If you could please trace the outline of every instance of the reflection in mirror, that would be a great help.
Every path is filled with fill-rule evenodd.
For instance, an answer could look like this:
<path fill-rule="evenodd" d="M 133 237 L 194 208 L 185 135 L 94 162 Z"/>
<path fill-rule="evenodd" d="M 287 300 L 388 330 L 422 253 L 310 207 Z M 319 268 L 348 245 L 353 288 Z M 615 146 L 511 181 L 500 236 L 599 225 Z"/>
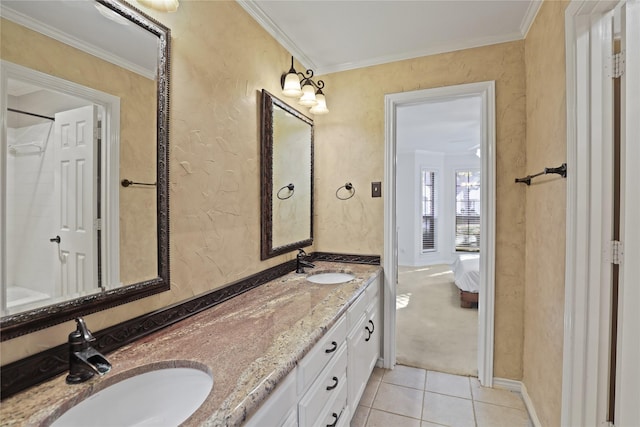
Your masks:
<path fill-rule="evenodd" d="M 0 150 L 1 222 L 0 274 L 2 297 L 2 341 L 82 315 L 169 289 L 168 240 L 168 29 L 136 10 L 115 0 L 69 2 L 57 0 L 24 2 L 7 0 L 1 3 L 2 115 L 2 146 Z M 125 179 L 152 185 L 122 187 L 119 182 Z"/>
<path fill-rule="evenodd" d="M 313 121 L 263 89 L 262 94 L 262 220 L 262 260 L 312 244 L 313 176 Z"/>

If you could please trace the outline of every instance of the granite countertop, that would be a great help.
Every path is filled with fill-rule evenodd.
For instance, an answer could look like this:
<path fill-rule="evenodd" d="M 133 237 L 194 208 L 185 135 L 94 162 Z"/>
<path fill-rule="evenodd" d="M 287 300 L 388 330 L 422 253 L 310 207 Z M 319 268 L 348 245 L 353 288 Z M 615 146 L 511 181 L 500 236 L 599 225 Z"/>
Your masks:
<path fill-rule="evenodd" d="M 347 283 L 331 285 L 310 283 L 302 275 L 292 272 L 123 347 L 106 356 L 114 367 L 108 374 L 79 385 L 70 386 L 65 383 L 65 374 L 15 395 L 3 401 L 0 410 L 0 421 L 3 426 L 25 426 L 48 425 L 68 409 L 91 394 L 125 378 L 147 371 L 170 366 L 195 367 L 211 373 L 214 379 L 213 389 L 203 404 L 183 425 L 188 426 L 237 426 L 247 419 L 335 322 L 371 281 L 382 272 L 380 266 L 316 261 L 316 268 L 308 270 L 309 275 L 324 272 L 349 272 L 357 277 Z"/>

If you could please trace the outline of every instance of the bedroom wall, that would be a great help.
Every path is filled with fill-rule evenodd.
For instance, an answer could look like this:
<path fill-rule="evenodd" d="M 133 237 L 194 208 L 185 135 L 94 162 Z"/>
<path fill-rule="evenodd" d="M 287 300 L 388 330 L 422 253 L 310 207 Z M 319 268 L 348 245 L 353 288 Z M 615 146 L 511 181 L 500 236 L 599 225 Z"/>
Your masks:
<path fill-rule="evenodd" d="M 421 202 L 421 171 L 423 167 L 436 171 L 436 197 L 441 196 L 443 187 L 442 183 L 444 163 L 444 154 L 421 151 L 415 151 L 407 153 L 399 153 L 397 167 L 397 202 L 398 246 L 398 265 L 413 266 L 426 265 L 425 256 L 432 259 L 440 255 L 439 250 L 423 254 L 421 250 L 422 238 L 422 227 L 420 215 L 422 209 Z M 436 249 L 441 248 L 442 226 L 437 223 L 439 227 L 436 232 Z M 397 149 L 402 150 L 401 143 Z"/>
<path fill-rule="evenodd" d="M 519 380 L 522 376 L 525 246 L 525 192 L 521 186 L 514 185 L 513 179 L 525 172 L 524 140 L 525 136 L 525 86 L 524 41 L 506 43 L 440 54 L 321 76 L 327 85 L 325 91 L 330 115 L 316 117 L 316 218 L 316 249 L 321 251 L 383 254 L 383 198 L 370 198 L 370 181 L 384 181 L 384 98 L 386 94 L 467 83 L 496 80 L 496 94 L 497 168 L 496 173 L 496 252 L 495 367 L 495 376 Z M 357 190 L 356 196 L 345 202 L 335 199 L 335 189 L 351 180 Z"/>
<path fill-rule="evenodd" d="M 566 214 L 566 180 L 549 178 L 540 180 L 526 189 L 526 249 L 524 325 L 524 341 L 523 380 L 543 426 L 560 426 L 561 410 L 564 297 Z M 564 12 L 568 2 L 544 1 L 525 41 L 526 91 L 527 117 L 526 142 L 527 173 L 532 173 L 549 166 L 557 166 L 566 161 L 566 116 Z"/>
<path fill-rule="evenodd" d="M 480 169 L 480 159 L 474 154 L 468 155 L 452 154 L 447 155 L 440 153 L 417 150 L 410 152 L 398 152 L 397 157 L 397 191 L 396 195 L 398 234 L 398 264 L 405 266 L 419 266 L 452 263 L 455 257 L 455 171 L 465 169 Z M 420 178 L 422 168 L 428 168 L 436 171 L 437 226 L 436 235 L 436 250 L 422 253 L 421 249 L 422 225 L 420 220 L 421 204 L 421 189 Z M 401 142 L 397 150 L 402 150 Z"/>

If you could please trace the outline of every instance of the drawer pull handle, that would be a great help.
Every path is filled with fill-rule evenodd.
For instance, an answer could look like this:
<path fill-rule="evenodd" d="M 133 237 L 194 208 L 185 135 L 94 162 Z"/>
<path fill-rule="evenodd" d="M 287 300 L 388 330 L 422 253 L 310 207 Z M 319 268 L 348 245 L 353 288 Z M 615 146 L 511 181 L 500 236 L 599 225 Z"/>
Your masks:
<path fill-rule="evenodd" d="M 332 413 L 334 420 L 331 424 L 327 424 L 326 427 L 334 427 L 336 426 L 339 419 L 342 414 L 342 412 L 339 414 L 335 413 Z"/>
<path fill-rule="evenodd" d="M 334 382 L 334 384 L 326 387 L 326 390 L 329 391 L 335 389 L 338 385 L 339 382 L 337 377 L 333 376 L 332 379 Z"/>
<path fill-rule="evenodd" d="M 365 337 L 365 342 L 368 342 L 370 339 L 372 334 L 370 330 L 366 327 L 365 328 L 369 334 L 367 337 L 366 339 Z"/>
<path fill-rule="evenodd" d="M 335 351 L 336 351 L 337 347 L 337 342 L 333 341 L 331 343 L 333 347 L 329 349 L 325 349 L 325 353 L 331 353 Z"/>
<path fill-rule="evenodd" d="M 369 320 L 370 325 L 371 323 L 372 330 L 371 328 L 371 332 L 372 334 L 375 330 L 375 326 L 373 321 L 371 320 Z"/>

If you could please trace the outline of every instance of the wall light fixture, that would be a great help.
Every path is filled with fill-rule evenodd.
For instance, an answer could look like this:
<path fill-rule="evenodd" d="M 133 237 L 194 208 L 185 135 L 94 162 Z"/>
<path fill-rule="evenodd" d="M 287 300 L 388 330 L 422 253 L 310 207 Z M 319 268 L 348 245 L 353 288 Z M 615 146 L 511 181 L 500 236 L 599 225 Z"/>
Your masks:
<path fill-rule="evenodd" d="M 314 75 L 313 70 L 307 69 L 305 73 L 297 72 L 294 67 L 294 59 L 292 55 L 291 62 L 291 69 L 281 77 L 281 84 L 284 96 L 295 98 L 299 98 L 299 104 L 303 106 L 310 107 L 309 111 L 314 114 L 327 114 L 329 111 L 326 104 L 326 99 L 322 90 L 324 87 L 324 82 L 318 79 L 317 83 L 312 80 Z"/>
<path fill-rule="evenodd" d="M 163 12 L 175 12 L 178 8 L 179 4 L 179 0 L 136 0 L 141 4 L 146 7 Z"/>

